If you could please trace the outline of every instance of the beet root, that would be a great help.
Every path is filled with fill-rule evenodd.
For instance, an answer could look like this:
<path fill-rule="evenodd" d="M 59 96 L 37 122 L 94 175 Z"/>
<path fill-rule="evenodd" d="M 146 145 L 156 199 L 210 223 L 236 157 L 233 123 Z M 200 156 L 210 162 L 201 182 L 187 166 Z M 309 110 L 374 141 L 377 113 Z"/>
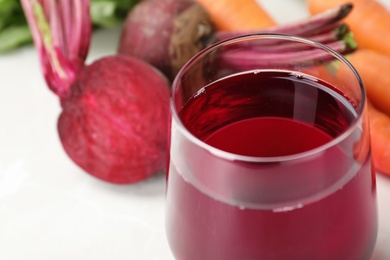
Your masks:
<path fill-rule="evenodd" d="M 167 76 L 172 81 L 176 74 L 189 59 L 209 44 L 210 37 L 214 37 L 215 28 L 211 19 L 202 7 L 195 0 L 143 0 L 134 7 L 128 14 L 122 30 L 118 49 L 118 53 L 134 56 L 143 60 L 157 68 Z"/>
<path fill-rule="evenodd" d="M 164 76 L 149 65 L 137 59 L 118 55 L 106 57 L 96 61 L 79 72 L 67 96 L 61 99 L 62 111 L 58 121 L 58 129 L 61 142 L 68 156 L 78 165 L 91 175 L 106 181 L 119 184 L 132 183 L 142 180 L 164 169 L 166 156 L 168 122 L 169 112 L 169 87 Z"/>

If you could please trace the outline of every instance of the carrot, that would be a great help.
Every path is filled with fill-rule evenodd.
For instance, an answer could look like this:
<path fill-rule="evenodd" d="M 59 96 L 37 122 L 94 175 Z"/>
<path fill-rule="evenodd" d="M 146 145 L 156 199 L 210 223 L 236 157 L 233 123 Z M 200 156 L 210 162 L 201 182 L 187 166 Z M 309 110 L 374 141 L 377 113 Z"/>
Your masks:
<path fill-rule="evenodd" d="M 359 49 L 353 53 L 345 56 L 352 64 L 356 69 L 361 77 L 365 86 L 369 100 L 380 110 L 390 116 L 390 56 L 385 56 L 375 51 L 366 49 Z"/>
<path fill-rule="evenodd" d="M 347 58 L 357 71 L 362 79 L 364 85 L 369 99 L 376 108 L 390 116 L 390 76 L 390 56 L 383 55 L 373 50 L 365 49 L 359 49 L 345 56 Z M 328 67 L 320 66 L 314 67 L 307 71 L 312 75 L 325 80 L 332 84 L 335 82 L 345 82 L 341 90 L 349 96 L 350 90 L 348 87 L 351 74 L 346 72 L 344 67 L 337 67 L 337 64 L 333 64 L 334 75 L 331 72 L 327 71 Z M 336 81 L 336 78 L 331 78 L 336 75 L 338 77 Z"/>
<path fill-rule="evenodd" d="M 355 87 L 351 82 L 350 76 L 354 76 L 351 71 L 347 71 L 345 67 L 341 67 L 339 62 L 332 62 L 320 64 L 312 66 L 308 66 L 307 68 L 302 69 L 302 72 L 315 77 L 324 81 L 337 88 L 349 98 L 354 105 L 358 104 L 362 99 L 354 94 L 356 92 Z"/>
<path fill-rule="evenodd" d="M 390 11 L 381 3 L 375 0 L 307 0 L 307 6 L 311 14 L 319 13 L 330 8 L 350 1 L 354 6 L 354 8 L 350 14 L 345 18 L 345 22 L 350 26 L 351 30 L 354 34 L 356 40 L 360 47 L 371 49 L 390 56 Z"/>
<path fill-rule="evenodd" d="M 352 53 L 345 55 L 345 56 L 356 69 L 362 80 L 366 90 L 368 98 L 376 108 L 390 116 L 390 56 L 383 55 L 373 50 L 365 49 L 358 49 Z M 353 97 L 352 92 L 353 90 L 349 87 L 351 74 L 344 66 L 340 66 L 336 63 L 329 63 L 331 64 L 321 66 L 321 65 L 310 67 L 302 71 L 303 72 L 324 80 L 340 88 L 345 94 L 351 98 Z"/>
<path fill-rule="evenodd" d="M 276 23 L 273 19 L 263 8 L 256 0 L 197 0 L 210 15 L 218 30 L 234 31 L 235 30 L 247 30 L 260 29 L 276 25 Z"/>
<path fill-rule="evenodd" d="M 368 113 L 370 125 L 371 141 L 373 162 L 378 172 L 385 174 L 390 175 L 390 117 L 384 113 L 375 108 L 370 102 L 368 108 Z"/>
<path fill-rule="evenodd" d="M 366 159 L 370 149 L 369 143 L 371 139 L 371 145 L 372 159 L 377 171 L 384 174 L 390 175 L 390 116 L 376 108 L 370 100 L 368 103 L 366 118 L 363 118 L 363 130 L 362 135 L 360 140 L 354 144 L 354 155 L 357 161 L 362 162 Z M 323 66 L 319 65 L 317 66 L 309 67 L 302 71 L 303 72 L 319 78 L 337 86 L 348 96 L 351 89 L 348 88 L 348 83 L 341 85 L 336 85 L 335 82 L 339 82 L 338 84 L 348 81 L 348 75 L 342 67 L 338 67 L 334 73 L 330 70 L 328 66 Z M 368 132 L 368 125 L 370 130 Z"/>

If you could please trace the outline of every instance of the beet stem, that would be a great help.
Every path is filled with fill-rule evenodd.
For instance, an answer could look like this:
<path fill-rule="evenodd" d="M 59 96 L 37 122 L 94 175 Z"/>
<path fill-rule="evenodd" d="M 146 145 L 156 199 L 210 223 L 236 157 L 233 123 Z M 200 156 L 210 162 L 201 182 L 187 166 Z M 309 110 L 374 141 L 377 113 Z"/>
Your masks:
<path fill-rule="evenodd" d="M 21 0 L 22 6 L 33 37 L 36 48 L 39 52 L 39 56 L 45 79 L 50 89 L 60 97 L 67 96 L 71 85 L 77 73 L 84 64 L 89 49 L 91 30 L 92 30 L 89 13 L 89 0 Z"/>
<path fill-rule="evenodd" d="M 330 24 L 338 22 L 349 14 L 353 7 L 352 3 L 346 3 L 327 10 L 323 12 L 316 15 L 310 16 L 306 18 L 299 21 L 287 24 L 274 26 L 266 29 L 260 30 L 233 31 L 222 31 L 216 32 L 216 38 L 219 40 L 223 40 L 248 34 L 267 33 L 275 33 L 297 35 L 305 35 L 314 32 L 323 28 Z"/>
<path fill-rule="evenodd" d="M 280 66 L 285 67 L 291 62 L 307 64 L 317 63 L 334 58 L 333 56 L 326 52 L 316 49 L 304 49 L 297 52 L 290 48 L 284 49 L 279 49 L 272 51 L 266 46 L 262 51 L 260 47 L 255 49 L 233 49 L 221 55 L 221 62 L 234 68 L 236 67 L 252 69 L 257 68 L 263 68 L 271 66 L 274 67 Z M 349 32 L 340 40 L 334 41 L 327 44 L 326 45 L 336 51 L 343 54 L 351 52 L 356 49 L 357 46 L 352 34 Z"/>
<path fill-rule="evenodd" d="M 260 42 L 253 41 L 247 42 L 243 42 L 239 45 L 241 49 L 244 45 L 245 46 L 252 49 L 256 49 L 260 51 L 267 52 L 273 51 L 274 52 L 281 52 L 289 50 L 299 50 L 311 48 L 308 46 L 293 42 L 289 42 L 287 43 L 283 41 L 279 40 L 268 40 L 265 42 Z M 305 38 L 307 38 L 317 42 L 325 44 L 340 40 L 349 32 L 347 25 L 343 24 L 340 25 L 332 26 L 333 28 L 318 34 L 310 35 Z"/>
<path fill-rule="evenodd" d="M 348 32 L 349 34 L 349 29 L 347 25 L 345 24 L 340 24 L 342 25 L 338 25 L 330 30 L 320 33 L 313 35 L 309 35 L 305 37 L 307 38 L 317 42 L 324 43 L 331 42 L 333 41 L 342 39 Z"/>
<path fill-rule="evenodd" d="M 60 38 L 61 35 L 52 34 L 52 32 L 44 13 L 42 6 L 36 1 L 33 7 L 34 9 L 34 16 L 36 20 L 36 24 L 38 28 L 38 31 L 42 34 L 41 36 L 43 39 L 43 46 L 48 54 L 51 58 L 51 63 L 54 68 L 57 72 L 61 79 L 66 77 L 66 73 L 62 67 L 61 68 L 60 62 L 57 56 L 54 48 L 54 44 L 53 35 L 58 36 L 55 38 Z M 55 15 L 52 24 L 54 28 L 58 27 L 56 16 Z M 51 4 L 50 9 L 55 8 Z"/>

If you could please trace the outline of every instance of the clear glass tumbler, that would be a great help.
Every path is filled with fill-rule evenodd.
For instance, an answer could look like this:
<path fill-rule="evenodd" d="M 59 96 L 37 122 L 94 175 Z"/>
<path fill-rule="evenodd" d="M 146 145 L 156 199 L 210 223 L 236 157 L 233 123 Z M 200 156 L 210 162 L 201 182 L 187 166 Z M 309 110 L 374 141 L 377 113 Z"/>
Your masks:
<path fill-rule="evenodd" d="M 375 170 L 371 162 L 369 129 L 367 119 L 365 90 L 357 72 L 343 56 L 323 45 L 300 37 L 271 34 L 259 34 L 240 37 L 215 44 L 196 55 L 185 65 L 176 78 L 172 86 L 170 149 L 167 172 L 166 215 L 166 231 L 169 244 L 175 258 L 179 260 L 274 259 L 370 259 L 375 243 L 377 234 L 377 214 Z"/>

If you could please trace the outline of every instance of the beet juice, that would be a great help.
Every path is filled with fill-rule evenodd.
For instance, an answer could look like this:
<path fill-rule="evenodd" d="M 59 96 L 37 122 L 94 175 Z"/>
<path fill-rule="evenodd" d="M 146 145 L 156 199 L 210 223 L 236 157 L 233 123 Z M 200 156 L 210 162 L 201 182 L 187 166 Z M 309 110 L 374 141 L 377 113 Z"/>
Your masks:
<path fill-rule="evenodd" d="M 369 259 L 376 240 L 377 224 L 375 186 L 375 174 L 372 168 L 369 149 L 363 159 L 358 159 L 353 148 L 358 146 L 363 130 L 361 126 L 351 127 L 359 122 L 355 106 L 342 92 L 327 83 L 307 75 L 288 71 L 265 70 L 238 73 L 216 81 L 201 89 L 187 101 L 172 122 L 171 146 L 166 205 L 166 228 L 169 244 L 176 260 L 261 259 Z M 189 131 L 179 131 L 179 127 L 184 127 Z"/>

